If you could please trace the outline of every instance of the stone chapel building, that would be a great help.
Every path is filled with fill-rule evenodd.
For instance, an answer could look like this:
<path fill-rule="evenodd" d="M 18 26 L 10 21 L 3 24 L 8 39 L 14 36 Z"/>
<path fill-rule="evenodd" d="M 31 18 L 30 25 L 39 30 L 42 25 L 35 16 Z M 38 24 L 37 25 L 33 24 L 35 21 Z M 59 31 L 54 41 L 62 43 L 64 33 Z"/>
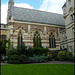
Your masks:
<path fill-rule="evenodd" d="M 14 49 L 15 47 L 16 49 L 18 42 L 20 46 L 22 41 L 26 44 L 27 47 L 37 47 L 35 46 L 40 47 L 42 44 L 42 47 L 46 48 L 50 48 L 49 49 L 54 51 L 55 50 L 60 50 L 60 45 L 61 41 L 60 38 L 61 40 L 60 34 L 60 30 L 63 30 L 65 28 L 65 24 L 64 20 L 63 15 L 54 13 L 50 13 L 50 12 L 43 11 L 32 9 L 17 7 L 14 6 L 14 2 L 13 0 L 9 0 L 8 5 L 8 10 L 7 25 L 8 29 L 7 34 L 7 39 L 10 39 L 11 45 L 13 45 Z M 35 45 L 36 44 L 38 45 Z"/>

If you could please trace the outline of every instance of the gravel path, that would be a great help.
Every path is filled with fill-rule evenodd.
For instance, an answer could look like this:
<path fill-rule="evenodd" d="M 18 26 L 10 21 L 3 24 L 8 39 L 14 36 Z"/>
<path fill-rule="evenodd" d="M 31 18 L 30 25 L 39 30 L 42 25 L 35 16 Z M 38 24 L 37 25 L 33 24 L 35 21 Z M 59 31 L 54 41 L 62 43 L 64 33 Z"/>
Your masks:
<path fill-rule="evenodd" d="M 64 61 L 48 61 L 50 62 L 42 63 L 30 63 L 33 64 L 74 64 L 74 62 L 70 62 Z M 1 65 L 10 65 L 12 64 L 5 63 L 1 63 Z"/>
<path fill-rule="evenodd" d="M 70 62 L 64 61 L 50 61 L 46 63 L 41 63 L 44 64 L 74 64 L 74 62 Z M 41 64 L 40 62 L 39 64 Z"/>

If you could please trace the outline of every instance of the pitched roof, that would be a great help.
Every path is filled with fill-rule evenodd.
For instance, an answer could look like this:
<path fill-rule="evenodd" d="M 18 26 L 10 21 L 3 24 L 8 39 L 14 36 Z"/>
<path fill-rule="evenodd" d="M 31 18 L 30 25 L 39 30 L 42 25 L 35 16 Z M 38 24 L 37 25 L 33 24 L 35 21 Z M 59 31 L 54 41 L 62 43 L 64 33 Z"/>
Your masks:
<path fill-rule="evenodd" d="M 13 6 L 10 8 L 10 13 L 13 17 L 13 19 L 19 21 L 32 22 L 41 23 L 48 24 L 61 25 L 65 25 L 64 19 L 63 16 L 64 15 L 53 13 L 42 11 L 37 10 L 33 9 L 22 8 Z"/>

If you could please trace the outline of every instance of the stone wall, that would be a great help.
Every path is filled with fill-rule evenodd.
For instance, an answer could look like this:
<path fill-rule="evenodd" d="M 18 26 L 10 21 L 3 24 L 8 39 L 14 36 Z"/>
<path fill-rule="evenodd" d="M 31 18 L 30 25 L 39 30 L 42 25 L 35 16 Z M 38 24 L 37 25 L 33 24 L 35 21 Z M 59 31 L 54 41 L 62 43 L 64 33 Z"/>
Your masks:
<path fill-rule="evenodd" d="M 63 46 L 67 48 L 68 46 L 68 51 L 75 53 L 74 52 L 74 29 L 73 31 L 74 27 L 74 18 L 75 20 L 74 12 L 75 8 L 74 10 L 74 0 L 66 0 L 66 2 L 62 8 L 63 8 L 63 14 L 65 21 L 65 29 L 62 31 L 61 36 L 62 34 L 62 33 L 66 33 L 67 38 L 65 42 L 65 39 L 62 43 L 61 41 L 62 45 L 61 43 L 62 48 Z"/>
<path fill-rule="evenodd" d="M 58 29 L 59 28 L 61 28 L 57 26 L 57 27 L 52 26 L 54 27 L 51 26 L 53 25 L 47 25 L 49 26 L 45 25 L 40 25 L 34 24 L 36 25 L 32 24 L 28 24 L 16 23 L 9 23 L 8 26 L 9 31 L 8 32 L 7 38 L 10 38 L 11 42 L 12 45 L 14 45 L 12 46 L 16 48 L 18 43 L 18 34 L 20 30 L 22 33 L 23 41 L 26 45 L 26 46 L 30 47 L 28 46 L 33 47 L 33 39 L 35 31 L 38 30 L 40 34 L 42 46 L 46 48 L 47 47 L 51 50 L 59 50 L 60 48 L 60 40 L 58 32 L 59 34 Z M 54 48 L 50 49 L 49 46 L 49 36 L 52 31 L 54 35 L 56 40 L 56 48 Z"/>

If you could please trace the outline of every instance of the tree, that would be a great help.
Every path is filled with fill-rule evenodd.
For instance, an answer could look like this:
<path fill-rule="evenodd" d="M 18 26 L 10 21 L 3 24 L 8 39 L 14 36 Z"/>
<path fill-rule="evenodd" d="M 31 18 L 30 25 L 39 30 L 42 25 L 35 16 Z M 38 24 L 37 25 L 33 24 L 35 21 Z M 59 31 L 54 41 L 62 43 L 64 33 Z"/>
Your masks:
<path fill-rule="evenodd" d="M 5 54 L 6 56 L 6 47 L 7 49 L 6 45 L 8 42 L 8 40 L 4 40 L 3 43 L 1 40 L 0 45 L 1 45 L 0 48 L 0 54 Z"/>

